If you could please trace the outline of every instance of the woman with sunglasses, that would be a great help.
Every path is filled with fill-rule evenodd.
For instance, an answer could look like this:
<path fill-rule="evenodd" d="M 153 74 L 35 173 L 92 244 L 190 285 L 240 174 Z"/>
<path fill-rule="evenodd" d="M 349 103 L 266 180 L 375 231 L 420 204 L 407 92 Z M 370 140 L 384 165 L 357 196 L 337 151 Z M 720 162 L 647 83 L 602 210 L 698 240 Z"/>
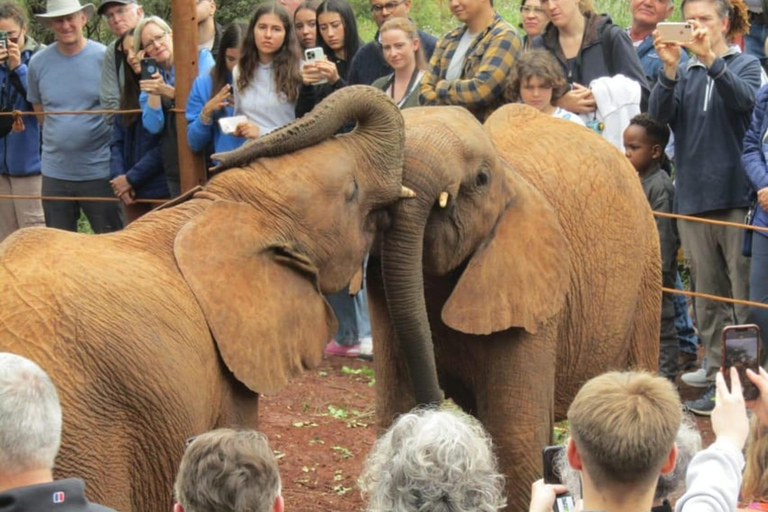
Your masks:
<path fill-rule="evenodd" d="M 32 106 L 26 99 L 27 77 L 27 65 L 34 54 L 44 47 L 27 35 L 27 20 L 23 9 L 14 2 L 1 2 L 0 7 L 0 30 L 6 30 L 8 37 L 5 48 L 0 48 L 0 105 L 7 110 L 32 111 Z M 35 116 L 23 117 L 24 130 L 11 130 L 12 120 L 9 116 L 0 118 L 0 125 L 3 129 L 4 136 L 0 137 L 0 193 L 8 194 L 40 196 L 42 183 L 40 152 L 40 126 Z M 15 230 L 25 227 L 45 225 L 41 200 L 25 199 L 16 200 L 0 200 L 0 242 Z"/>
<path fill-rule="evenodd" d="M 140 58 L 151 58 L 155 60 L 158 70 L 148 79 L 142 79 L 139 83 L 141 91 L 140 102 L 144 127 L 151 133 L 161 134 L 161 150 L 165 172 L 171 197 L 176 197 L 181 194 L 175 115 L 170 112 L 175 106 L 175 76 L 172 33 L 170 26 L 162 19 L 156 16 L 151 16 L 140 21 L 134 31 L 134 50 Z M 206 74 L 214 64 L 210 51 L 204 49 L 199 52 L 199 75 Z"/>

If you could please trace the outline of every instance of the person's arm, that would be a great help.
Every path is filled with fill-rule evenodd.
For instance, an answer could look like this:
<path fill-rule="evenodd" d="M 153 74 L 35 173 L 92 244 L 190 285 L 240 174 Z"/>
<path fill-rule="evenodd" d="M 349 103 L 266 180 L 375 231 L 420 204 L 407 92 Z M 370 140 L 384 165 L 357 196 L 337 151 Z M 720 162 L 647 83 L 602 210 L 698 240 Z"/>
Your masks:
<path fill-rule="evenodd" d="M 214 66 L 215 62 L 214 58 L 210 50 L 204 48 L 199 51 L 198 58 L 198 77 L 209 75 L 211 70 Z"/>
<path fill-rule="evenodd" d="M 676 258 L 678 246 L 678 238 L 676 232 L 674 219 L 662 217 L 655 217 L 657 228 L 659 234 L 662 263 L 662 270 L 666 271 L 672 267 L 672 263 Z M 656 191 L 651 201 L 651 207 L 654 212 L 672 213 L 673 205 L 673 201 L 668 190 L 663 189 Z"/>
<path fill-rule="evenodd" d="M 717 92 L 724 102 L 727 108 L 741 113 L 751 112 L 754 107 L 757 92 L 761 84 L 761 67 L 758 60 L 754 60 L 749 63 L 736 75 L 727 65 L 724 59 L 717 57 L 707 69 L 708 75 L 713 79 Z"/>
<path fill-rule="evenodd" d="M 490 104 L 503 95 L 503 88 L 514 64 L 517 53 L 521 45 L 520 39 L 513 30 L 502 30 L 492 36 L 490 43 L 483 53 L 481 62 L 473 78 L 453 80 L 440 80 L 433 86 L 439 104 L 466 106 L 464 107 L 483 107 Z"/>
<path fill-rule="evenodd" d="M 757 103 L 752 115 L 750 126 L 745 135 L 743 143 L 743 150 L 741 159 L 742 165 L 748 178 L 755 190 L 759 190 L 768 187 L 768 170 L 762 147 L 762 139 L 764 135 L 765 127 L 764 119 L 768 108 L 768 85 L 762 88 L 758 95 Z"/>
<path fill-rule="evenodd" d="M 212 115 L 205 116 L 203 113 L 204 108 L 210 97 L 211 93 L 210 87 L 213 83 L 206 77 L 197 77 L 194 82 L 186 103 L 185 112 L 187 123 L 187 140 L 190 147 L 194 152 L 204 151 L 213 140 L 215 125 Z"/>
<path fill-rule="evenodd" d="M 420 97 L 420 105 L 435 105 L 439 104 L 436 91 L 436 86 L 440 78 L 440 73 L 442 57 L 446 49 L 447 39 L 444 38 L 438 43 L 430 60 L 428 68 L 421 82 Z"/>
<path fill-rule="evenodd" d="M 151 133 L 155 134 L 159 134 L 162 132 L 164 124 L 164 114 L 162 109 L 162 105 L 154 107 L 149 103 L 150 95 L 145 92 L 141 92 L 139 99 L 142 112 L 142 123 L 145 129 Z M 158 98 L 160 96 L 152 95 Z"/>
<path fill-rule="evenodd" d="M 44 110 L 42 104 L 38 103 L 33 103 L 33 109 L 36 113 L 40 113 L 44 112 Z M 39 125 L 42 127 L 44 123 L 45 116 L 43 115 L 36 115 L 36 119 L 37 119 Z"/>
<path fill-rule="evenodd" d="M 30 61 L 27 76 L 27 92 L 26 99 L 32 105 L 35 112 L 40 113 L 44 111 L 42 103 L 42 99 L 40 94 L 37 67 L 34 63 L 34 61 Z M 37 115 L 36 117 L 39 125 L 42 127 L 44 122 L 44 115 Z"/>
<path fill-rule="evenodd" d="M 104 55 L 101 78 L 100 89 L 100 99 L 101 109 L 108 110 L 115 110 L 119 109 L 120 103 L 120 89 L 119 80 L 116 68 L 114 47 L 110 45 Z M 112 125 L 113 114 L 105 115 L 106 124 Z"/>
<path fill-rule="evenodd" d="M 652 89 L 649 101 L 649 115 L 663 124 L 672 124 L 677 114 L 680 94 L 679 87 L 681 79 L 679 68 L 681 48 L 678 44 L 662 42 L 657 31 L 653 31 L 654 47 L 663 65 L 658 78 L 658 83 Z"/>
<path fill-rule="evenodd" d="M 639 83 L 641 87 L 641 111 L 644 112 L 648 110 L 648 104 L 650 93 L 650 89 L 643 69 L 634 47 L 626 32 L 616 27 L 612 36 L 612 46 L 610 54 L 612 59 L 613 69 L 614 74 L 621 74 Z"/>
<path fill-rule="evenodd" d="M 125 173 L 128 181 L 134 188 L 140 188 L 150 181 L 156 176 L 164 172 L 162 161 L 161 151 L 159 139 L 151 148 L 144 152 L 140 159 L 134 165 L 134 166 Z"/>

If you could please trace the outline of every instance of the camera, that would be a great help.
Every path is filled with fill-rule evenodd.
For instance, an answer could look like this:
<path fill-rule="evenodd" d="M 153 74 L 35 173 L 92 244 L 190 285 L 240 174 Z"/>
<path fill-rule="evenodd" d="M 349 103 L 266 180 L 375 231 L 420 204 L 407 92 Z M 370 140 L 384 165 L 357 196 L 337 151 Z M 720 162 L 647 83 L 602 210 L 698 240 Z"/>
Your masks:
<path fill-rule="evenodd" d="M 8 46 L 8 32 L 4 30 L 0 30 L 0 49 L 5 50 L 7 50 Z"/>
<path fill-rule="evenodd" d="M 306 54 L 307 60 L 315 60 L 315 52 L 313 51 L 308 51 Z"/>

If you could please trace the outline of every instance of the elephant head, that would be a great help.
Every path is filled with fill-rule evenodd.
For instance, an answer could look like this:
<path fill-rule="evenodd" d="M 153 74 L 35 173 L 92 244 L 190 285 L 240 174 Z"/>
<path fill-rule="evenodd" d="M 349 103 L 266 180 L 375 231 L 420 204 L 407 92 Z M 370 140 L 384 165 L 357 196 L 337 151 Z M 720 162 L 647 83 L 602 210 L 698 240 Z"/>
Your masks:
<path fill-rule="evenodd" d="M 173 249 L 177 264 L 201 307 L 223 359 L 233 374 L 253 392 L 270 392 L 281 388 L 294 373 L 319 362 L 324 345 L 336 329 L 336 319 L 321 294 L 341 290 L 359 269 L 377 231 L 388 216 L 384 209 L 400 197 L 404 137 L 403 120 L 397 108 L 385 95 L 369 87 L 349 87 L 336 92 L 304 118 L 229 153 L 214 155 L 220 172 L 204 188 L 192 194 L 192 202 L 203 200 L 207 205 L 177 232 Z M 349 134 L 334 136 L 335 131 L 355 120 L 358 126 Z"/>
<path fill-rule="evenodd" d="M 391 227 L 384 235 L 381 251 L 383 280 L 389 312 L 408 366 L 417 403 L 440 402 L 442 394 L 437 380 L 431 334 L 425 303 L 423 275 L 442 276 L 460 269 L 460 276 L 441 312 L 442 323 L 453 329 L 470 334 L 485 335 L 512 328 L 521 328 L 533 333 L 560 309 L 565 299 L 567 282 L 557 272 L 569 266 L 568 245 L 555 211 L 540 193 L 516 172 L 498 153 L 491 138 L 471 114 L 457 106 L 405 109 L 406 143 L 403 184 L 416 192 L 416 198 L 394 204 Z"/>

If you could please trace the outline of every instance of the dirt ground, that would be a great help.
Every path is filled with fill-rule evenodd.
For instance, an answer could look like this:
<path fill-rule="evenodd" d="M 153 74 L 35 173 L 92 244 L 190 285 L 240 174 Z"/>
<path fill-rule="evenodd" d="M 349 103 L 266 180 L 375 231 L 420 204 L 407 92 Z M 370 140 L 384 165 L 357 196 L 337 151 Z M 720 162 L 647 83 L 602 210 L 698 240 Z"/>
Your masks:
<path fill-rule="evenodd" d="M 375 406 L 372 364 L 357 360 L 333 357 L 325 359 L 319 368 L 305 373 L 276 395 L 261 395 L 260 400 L 260 429 L 267 434 L 278 458 L 283 484 L 283 492 L 287 510 L 327 512 L 356 512 L 364 510 L 364 504 L 356 483 L 365 459 L 375 439 Z M 714 441 L 709 418 L 696 418 L 706 446 Z M 695 399 L 701 391 L 681 385 L 682 399 Z"/>

